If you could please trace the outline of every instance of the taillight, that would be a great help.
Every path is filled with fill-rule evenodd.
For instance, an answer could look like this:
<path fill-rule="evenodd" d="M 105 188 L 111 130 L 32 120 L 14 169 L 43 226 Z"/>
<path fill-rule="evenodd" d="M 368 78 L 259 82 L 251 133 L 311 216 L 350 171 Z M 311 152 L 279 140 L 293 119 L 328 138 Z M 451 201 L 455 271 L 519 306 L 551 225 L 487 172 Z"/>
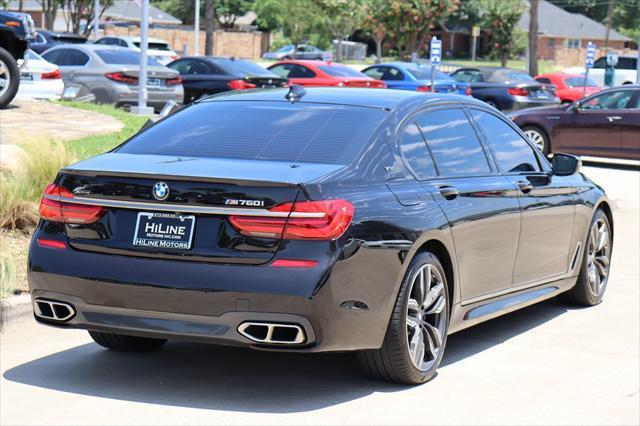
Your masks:
<path fill-rule="evenodd" d="M 179 77 L 168 79 L 166 81 L 166 85 L 168 86 L 182 84 L 183 81 L 181 76 L 177 76 Z"/>
<path fill-rule="evenodd" d="M 272 212 L 289 212 L 289 217 L 233 216 L 229 219 L 234 228 L 244 235 L 259 237 L 279 238 L 297 240 L 304 239 L 327 240 L 334 240 L 340 237 L 347 229 L 350 224 L 354 214 L 354 206 L 344 199 L 333 199 L 320 201 L 308 201 L 280 204 L 268 210 Z"/>
<path fill-rule="evenodd" d="M 271 263 L 270 267 L 287 268 L 313 268 L 318 265 L 318 262 L 314 260 L 297 260 L 281 259 L 277 259 Z"/>
<path fill-rule="evenodd" d="M 120 72 L 115 72 L 111 73 L 106 73 L 105 76 L 106 77 L 114 81 L 120 82 L 128 84 L 138 84 L 138 78 L 136 77 L 128 76 Z"/>
<path fill-rule="evenodd" d="M 465 90 L 465 95 L 470 96 L 472 96 L 472 91 L 471 86 L 468 86 Z"/>
<path fill-rule="evenodd" d="M 63 198 L 68 199 L 74 198 L 74 194 L 64 188 L 51 183 L 46 187 L 40 203 L 39 210 L 40 216 L 44 219 L 49 221 L 76 224 L 88 224 L 93 223 L 100 219 L 106 212 L 104 208 L 99 206 L 66 202 L 62 201 Z"/>
<path fill-rule="evenodd" d="M 45 80 L 46 79 L 61 79 L 62 77 L 62 75 L 60 69 L 56 69 L 55 71 L 43 73 L 41 76 L 41 79 Z"/>
<path fill-rule="evenodd" d="M 178 59 L 180 57 L 176 55 L 173 55 L 170 57 L 171 61 L 174 61 Z"/>
<path fill-rule="evenodd" d="M 64 241 L 56 240 L 49 239 L 37 238 L 37 242 L 38 246 L 42 247 L 51 248 L 62 249 L 66 249 L 67 247 L 66 243 Z"/>
<path fill-rule="evenodd" d="M 372 83 L 372 87 L 379 88 L 387 88 L 387 86 L 385 82 L 383 81 L 379 81 L 379 80 Z"/>
<path fill-rule="evenodd" d="M 418 86 L 416 90 L 419 92 L 431 92 L 431 86 L 429 85 L 424 85 L 422 86 Z"/>
<path fill-rule="evenodd" d="M 518 96 L 528 96 L 529 92 L 526 88 L 517 87 L 513 87 L 508 89 L 508 93 L 511 95 Z"/>
<path fill-rule="evenodd" d="M 244 80 L 239 79 L 237 80 L 232 80 L 227 83 L 227 86 L 233 90 L 241 90 L 257 88 L 255 84 L 249 83 Z"/>

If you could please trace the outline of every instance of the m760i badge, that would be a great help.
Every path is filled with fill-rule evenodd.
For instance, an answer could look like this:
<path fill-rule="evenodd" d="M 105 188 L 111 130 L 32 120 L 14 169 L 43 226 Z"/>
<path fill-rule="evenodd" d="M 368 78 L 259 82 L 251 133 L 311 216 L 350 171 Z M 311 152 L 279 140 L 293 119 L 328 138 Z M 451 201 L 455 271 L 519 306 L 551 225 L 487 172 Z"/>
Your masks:
<path fill-rule="evenodd" d="M 225 205 L 238 206 L 263 207 L 264 207 L 264 200 L 254 200 L 238 199 L 234 199 L 228 198 L 226 199 L 225 200 Z"/>

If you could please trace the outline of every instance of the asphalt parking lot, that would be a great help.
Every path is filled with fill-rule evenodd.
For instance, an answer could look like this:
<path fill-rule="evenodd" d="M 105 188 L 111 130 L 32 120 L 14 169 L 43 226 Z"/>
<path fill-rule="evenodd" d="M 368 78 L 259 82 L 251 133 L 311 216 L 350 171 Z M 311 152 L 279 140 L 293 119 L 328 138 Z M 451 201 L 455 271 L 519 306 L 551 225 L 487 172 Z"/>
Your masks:
<path fill-rule="evenodd" d="M 267 353 L 170 341 L 161 351 L 149 354 L 111 353 L 94 344 L 85 332 L 60 330 L 37 325 L 30 317 L 14 323 L 0 336 L 0 406 L 0 424 L 286 424 L 636 424 L 640 423 L 640 256 L 640 171 L 609 166 L 586 166 L 582 170 L 607 190 L 614 203 L 615 241 L 609 286 L 603 304 L 589 309 L 571 309 L 553 300 L 513 313 L 451 336 L 443 363 L 435 380 L 422 386 L 406 387 L 370 381 L 361 375 L 352 357 L 344 354 L 304 355 Z"/>

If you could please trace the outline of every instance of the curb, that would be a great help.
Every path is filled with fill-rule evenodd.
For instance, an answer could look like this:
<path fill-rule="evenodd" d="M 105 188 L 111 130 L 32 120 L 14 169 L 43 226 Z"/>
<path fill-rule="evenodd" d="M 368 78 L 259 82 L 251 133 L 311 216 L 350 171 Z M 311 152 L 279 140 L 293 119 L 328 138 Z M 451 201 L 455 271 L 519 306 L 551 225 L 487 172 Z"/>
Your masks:
<path fill-rule="evenodd" d="M 12 323 L 29 317 L 32 315 L 32 307 L 30 294 L 23 294 L 25 295 L 13 296 L 0 301 L 0 330 Z"/>

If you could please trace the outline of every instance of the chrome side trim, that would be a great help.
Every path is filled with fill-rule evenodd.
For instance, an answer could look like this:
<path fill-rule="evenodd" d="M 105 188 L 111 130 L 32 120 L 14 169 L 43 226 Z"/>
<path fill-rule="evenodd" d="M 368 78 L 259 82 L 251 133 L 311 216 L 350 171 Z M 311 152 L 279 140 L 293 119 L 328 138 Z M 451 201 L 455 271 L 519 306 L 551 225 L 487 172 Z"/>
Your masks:
<path fill-rule="evenodd" d="M 266 209 L 235 208 L 225 207 L 201 206 L 178 204 L 141 202 L 102 199 L 86 197 L 76 197 L 72 198 L 62 197 L 46 194 L 44 198 L 52 200 L 75 204 L 87 204 L 104 207 L 171 212 L 223 215 L 252 216 L 278 217 L 315 218 L 325 217 L 325 213 L 293 212 L 273 212 Z"/>

